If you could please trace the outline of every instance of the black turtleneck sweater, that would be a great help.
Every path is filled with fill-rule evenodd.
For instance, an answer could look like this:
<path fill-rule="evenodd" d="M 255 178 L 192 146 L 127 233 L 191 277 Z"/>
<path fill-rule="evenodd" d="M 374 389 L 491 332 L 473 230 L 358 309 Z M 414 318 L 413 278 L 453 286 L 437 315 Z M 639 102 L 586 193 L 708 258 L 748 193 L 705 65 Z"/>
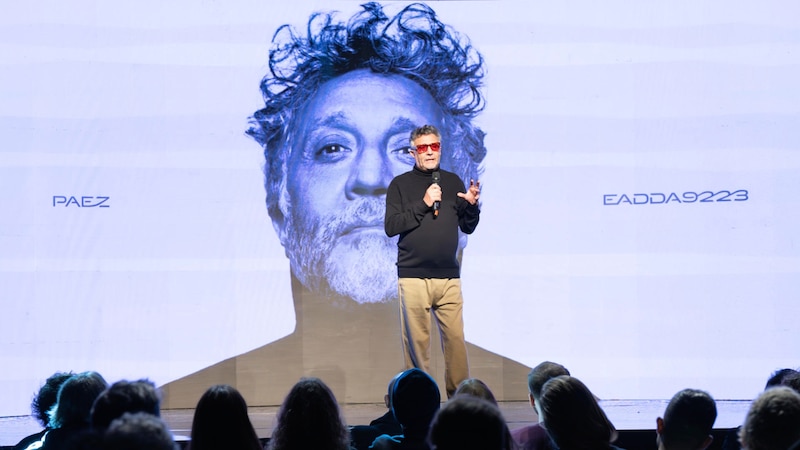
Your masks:
<path fill-rule="evenodd" d="M 385 232 L 390 237 L 399 234 L 398 251 L 398 277 L 403 278 L 460 278 L 460 268 L 457 258 L 459 229 L 467 234 L 472 234 L 478 224 L 480 211 L 478 205 L 471 205 L 465 200 L 457 196 L 457 192 L 466 193 L 463 182 L 456 174 L 439 169 L 442 198 L 438 217 L 434 218 L 433 208 L 426 205 L 423 199 L 426 191 L 432 182 L 432 172 L 415 166 L 412 170 L 394 178 L 388 188 L 386 199 Z"/>

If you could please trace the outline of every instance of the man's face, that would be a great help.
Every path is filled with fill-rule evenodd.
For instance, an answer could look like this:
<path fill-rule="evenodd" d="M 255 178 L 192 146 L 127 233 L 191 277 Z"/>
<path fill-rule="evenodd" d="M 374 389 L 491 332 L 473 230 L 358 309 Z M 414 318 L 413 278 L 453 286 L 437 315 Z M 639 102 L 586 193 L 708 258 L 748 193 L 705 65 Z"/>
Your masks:
<path fill-rule="evenodd" d="M 349 297 L 360 303 L 387 301 L 396 297 L 396 238 L 390 239 L 384 233 L 385 196 L 389 184 L 394 177 L 409 170 L 414 162 L 409 153 L 409 133 L 421 124 L 442 125 L 442 111 L 430 94 L 416 83 L 398 75 L 378 75 L 366 70 L 357 70 L 325 82 L 300 113 L 288 162 L 285 197 L 280 203 L 287 204 L 284 220 L 275 223 L 291 263 L 292 271 L 305 286 Z"/>
<path fill-rule="evenodd" d="M 435 152 L 430 146 L 430 144 L 440 144 L 440 138 L 432 134 L 420 136 L 413 140 L 413 145 L 416 150 L 412 150 L 411 153 L 414 156 L 417 167 L 428 170 L 432 170 L 438 168 L 440 162 L 441 148 Z"/>

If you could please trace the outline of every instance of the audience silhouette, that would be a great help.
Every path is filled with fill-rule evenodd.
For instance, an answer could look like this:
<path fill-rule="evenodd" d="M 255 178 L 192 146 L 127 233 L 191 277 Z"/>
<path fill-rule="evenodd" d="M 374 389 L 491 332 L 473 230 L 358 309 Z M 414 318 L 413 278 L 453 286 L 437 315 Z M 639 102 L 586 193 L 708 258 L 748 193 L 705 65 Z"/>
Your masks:
<path fill-rule="evenodd" d="M 282 404 L 277 417 L 277 423 L 267 448 L 271 450 L 303 450 L 307 449 L 324 450 L 346 450 L 350 448 L 348 431 L 342 418 L 335 396 L 328 386 L 321 380 L 317 378 L 303 378 L 293 386 Z"/>
<path fill-rule="evenodd" d="M 693 389 L 684 389 L 675 394 L 668 404 L 663 418 L 659 417 L 656 422 L 658 450 L 704 450 L 713 442 L 712 428 L 717 416 L 716 404 L 711 395 L 704 391 Z"/>
<path fill-rule="evenodd" d="M 789 387 L 781 386 L 776 386 L 768 389 L 753 401 L 740 431 L 740 440 L 743 450 L 768 450 L 787 449 L 800 439 L 800 395 Z"/>
<path fill-rule="evenodd" d="M 773 387 L 782 385 L 786 382 L 791 382 L 790 380 L 794 377 L 800 376 L 800 372 L 791 368 L 781 368 L 772 372 L 768 378 L 764 389 L 767 390 Z M 730 429 L 726 434 L 722 446 L 722 450 L 740 450 L 742 447 L 740 441 L 741 426 Z M 796 388 L 795 391 L 800 393 Z"/>
<path fill-rule="evenodd" d="M 455 391 L 454 395 L 469 395 L 483 399 L 491 403 L 496 406 L 498 405 L 496 398 L 490 388 L 482 380 L 475 378 L 467 378 L 460 383 Z"/>
<path fill-rule="evenodd" d="M 102 439 L 102 450 L 178 450 L 179 446 L 174 441 L 173 437 L 165 423 L 157 416 L 144 412 L 125 413 L 120 417 L 111 422 Z"/>
<path fill-rule="evenodd" d="M 40 441 L 44 434 L 51 430 L 49 425 L 50 419 L 48 412 L 56 403 L 59 390 L 62 384 L 74 374 L 71 372 L 57 372 L 49 377 L 34 396 L 31 405 L 32 416 L 43 426 L 43 430 L 28 436 L 19 441 L 19 443 L 14 446 L 14 450 L 25 450 L 31 443 Z"/>
<path fill-rule="evenodd" d="M 487 384 L 481 380 L 476 378 L 468 378 L 460 383 L 454 394 L 456 396 L 462 395 L 475 397 L 487 401 L 499 409 L 499 405 L 493 393 Z M 505 426 L 505 431 L 506 435 L 504 441 L 508 446 L 508 448 L 515 448 L 514 441 L 508 426 Z"/>
<path fill-rule="evenodd" d="M 563 365 L 549 361 L 544 361 L 533 368 L 528 375 L 528 395 L 530 404 L 540 421 L 540 414 L 538 410 L 539 401 L 543 385 L 552 378 L 563 375 L 570 375 L 570 373 Z M 521 450 L 547 450 L 552 447 L 550 439 L 546 431 L 541 425 L 541 423 L 536 423 L 531 425 L 519 428 L 512 431 L 512 438 Z"/>
<path fill-rule="evenodd" d="M 370 448 L 375 450 L 396 449 L 427 449 L 428 445 L 426 440 L 431 422 L 440 405 L 441 395 L 437 383 L 424 371 L 413 367 L 396 376 L 391 399 L 392 411 L 397 421 L 401 424 L 402 434 L 393 436 L 383 435 L 375 439 Z"/>
<path fill-rule="evenodd" d="M 611 443 L 616 439 L 617 431 L 606 415 L 589 389 L 581 381 L 574 377 L 566 375 L 562 375 L 551 379 L 544 384 L 539 403 L 540 419 L 554 445 L 560 450 L 600 450 L 619 449 Z"/>
<path fill-rule="evenodd" d="M 101 393 L 94 402 L 91 413 L 91 422 L 92 428 L 98 431 L 102 431 L 108 428 L 112 421 L 120 417 L 125 413 L 143 412 L 160 417 L 160 395 L 154 383 L 146 378 L 134 381 L 121 380 L 114 383 Z"/>
<path fill-rule="evenodd" d="M 202 396 L 198 402 L 194 414 L 191 432 L 191 440 L 188 446 L 189 450 L 262 450 L 262 445 L 249 418 L 247 404 L 240 392 L 230 385 L 216 385 L 209 388 Z"/>
<path fill-rule="evenodd" d="M 377 437 L 383 435 L 393 436 L 402 434 L 402 427 L 395 417 L 392 411 L 391 400 L 394 384 L 396 380 L 402 373 L 402 372 L 394 376 L 390 381 L 388 385 L 387 392 L 384 396 L 384 401 L 387 411 L 381 416 L 371 421 L 369 425 L 355 425 L 350 427 L 351 445 L 355 450 L 367 450 Z"/>
<path fill-rule="evenodd" d="M 506 422 L 497 406 L 486 399 L 469 394 L 456 394 L 437 412 L 431 424 L 428 440 L 431 450 L 457 450 L 470 449 L 493 450 L 511 450 L 513 446 Z"/>
<path fill-rule="evenodd" d="M 272 435 L 265 445 L 268 450 L 320 449 L 324 450 L 487 449 L 510 450 L 623 450 L 613 444 L 619 434 L 591 391 L 562 365 L 545 360 L 528 374 L 529 403 L 538 415 L 539 423 L 510 430 L 490 387 L 480 379 L 469 378 L 460 383 L 453 396 L 440 408 L 441 397 L 437 383 L 425 372 L 416 368 L 401 372 L 390 381 L 384 401 L 388 409 L 387 413 L 365 425 L 347 427 L 334 394 L 320 378 L 302 378 L 290 389 L 278 411 Z M 20 441 L 13 450 L 177 450 L 265 450 L 250 419 L 247 402 L 236 388 L 223 384 L 210 386 L 200 398 L 194 410 L 190 440 L 178 444 L 160 415 L 160 392 L 151 380 L 118 381 L 109 386 L 98 372 L 57 372 L 50 376 L 34 396 L 31 406 L 32 414 L 46 428 Z M 743 425 L 729 432 L 744 450 L 800 449 L 800 372 L 793 369 L 780 369 L 770 374 L 765 390 L 751 404 Z M 729 449 L 729 435 L 722 446 L 715 444 L 713 427 L 717 417 L 717 403 L 707 391 L 684 388 L 673 396 L 661 417 L 656 418 L 657 450 L 703 450 L 711 448 Z M 626 434 L 624 446 L 629 448 L 652 447 L 638 445 Z"/>
<path fill-rule="evenodd" d="M 98 372 L 81 372 L 73 375 L 63 382 L 58 392 L 56 404 L 52 406 L 48 413 L 50 430 L 45 433 L 39 441 L 33 442 L 26 448 L 30 450 L 36 449 L 49 450 L 78 448 L 90 429 L 90 416 L 92 406 L 95 400 L 108 386 L 104 378 Z"/>

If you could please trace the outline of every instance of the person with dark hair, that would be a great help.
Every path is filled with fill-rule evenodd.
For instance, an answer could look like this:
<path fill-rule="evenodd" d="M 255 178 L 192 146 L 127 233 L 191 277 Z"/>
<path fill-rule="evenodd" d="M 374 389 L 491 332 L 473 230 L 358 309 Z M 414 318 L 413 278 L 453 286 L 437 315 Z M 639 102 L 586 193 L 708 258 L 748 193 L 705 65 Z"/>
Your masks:
<path fill-rule="evenodd" d="M 58 392 L 62 384 L 74 374 L 71 372 L 57 372 L 49 377 L 34 396 L 31 403 L 32 416 L 45 428 L 41 431 L 23 438 L 14 448 L 14 450 L 24 450 L 32 443 L 40 440 L 50 429 L 49 424 L 50 418 L 47 412 L 56 404 Z"/>
<path fill-rule="evenodd" d="M 431 450 L 457 450 L 470 449 L 493 450 L 510 450 L 514 448 L 506 422 L 497 406 L 482 398 L 470 395 L 456 395 L 445 403 L 433 419 L 430 429 L 428 440 Z"/>
<path fill-rule="evenodd" d="M 295 384 L 286 397 L 280 408 L 277 417 L 277 424 L 267 446 L 268 450 L 303 450 L 307 449 L 324 450 L 349 450 L 349 435 L 334 394 L 322 380 L 313 377 L 302 379 Z"/>
<path fill-rule="evenodd" d="M 174 439 L 167 426 L 160 417 L 144 412 L 126 413 L 112 422 L 104 433 L 101 448 L 105 450 L 178 450 L 179 446 L 175 443 Z"/>
<path fill-rule="evenodd" d="M 49 426 L 51 430 L 44 434 L 40 440 L 30 443 L 27 449 L 39 449 L 50 450 L 68 448 L 72 442 L 82 439 L 84 434 L 90 429 L 90 415 L 92 406 L 95 400 L 107 387 L 107 382 L 98 372 L 82 372 L 70 376 L 59 388 L 56 404 L 49 411 Z"/>
<path fill-rule="evenodd" d="M 112 421 L 120 417 L 126 412 L 130 413 L 141 412 L 147 413 L 160 417 L 160 395 L 154 383 L 146 378 L 134 381 L 121 380 L 114 383 L 99 395 L 93 405 L 91 415 L 91 423 L 93 428 L 101 431 L 106 429 Z"/>
<path fill-rule="evenodd" d="M 740 440 L 742 448 L 746 450 L 766 450 L 787 449 L 800 439 L 800 394 L 785 386 L 776 386 L 768 389 L 753 401 L 741 429 Z"/>
<path fill-rule="evenodd" d="M 387 389 L 387 393 L 384 397 L 384 401 L 387 411 L 382 416 L 371 421 L 369 425 L 356 425 L 350 427 L 351 445 L 357 450 L 366 450 L 378 436 L 385 434 L 391 436 L 402 434 L 402 427 L 393 414 L 391 400 L 396 379 L 404 373 L 402 371 L 390 380 Z"/>
<path fill-rule="evenodd" d="M 532 407 L 536 410 L 536 400 L 540 398 L 543 386 L 549 380 L 558 376 L 567 375 L 571 375 L 568 369 L 562 365 L 551 361 L 544 361 L 536 366 L 529 372 L 527 380 L 529 391 L 529 399 Z"/>
<path fill-rule="evenodd" d="M 247 133 L 263 148 L 267 213 L 288 258 L 296 322 L 294 331 L 286 337 L 171 383 L 164 389 L 169 407 L 190 405 L 172 403 L 172 398 L 198 398 L 198 387 L 218 383 L 220 374 L 232 374 L 229 379 L 252 404 L 271 404 L 283 398 L 280 381 L 266 386 L 256 380 L 292 381 L 311 373 L 325 373 L 335 366 L 337 374 L 325 379 L 340 398 L 356 402 L 373 402 L 385 393 L 383 383 L 403 367 L 398 320 L 397 238 L 384 234 L 385 199 L 390 181 L 416 164 L 407 136 L 417 125 L 435 124 L 446 147 L 441 154 L 441 167 L 463 180 L 478 179 L 486 153 L 484 133 L 473 121 L 485 106 L 482 91 L 484 61 L 469 40 L 441 21 L 433 9 L 422 3 L 382 5 L 371 1 L 360 6 L 355 13 L 345 18 L 336 12 L 315 12 L 303 27 L 281 26 L 274 35 L 266 74 L 260 83 L 265 106 L 252 115 Z M 528 367 L 468 344 L 469 355 L 483 373 L 505 372 L 504 380 L 515 380 L 515 372 L 527 373 Z M 466 365 L 451 377 L 450 394 L 466 375 Z M 460 259 L 467 238 L 462 233 L 453 252 Z M 236 372 L 246 372 L 248 377 L 235 377 Z M 516 392 L 509 385 L 502 392 Z"/>
<path fill-rule="evenodd" d="M 788 387 L 800 394 L 800 373 L 795 373 L 787 376 L 781 381 L 781 385 Z"/>
<path fill-rule="evenodd" d="M 797 370 L 790 368 L 781 368 L 783 369 L 778 369 L 771 374 L 768 379 L 765 386 L 765 390 L 771 387 L 783 385 L 784 380 L 799 373 Z"/>
<path fill-rule="evenodd" d="M 399 236 L 397 262 L 401 333 L 406 366 L 430 371 L 431 315 L 437 320 L 445 362 L 445 378 L 447 395 L 451 398 L 460 382 L 469 377 L 469 371 L 463 327 L 463 298 L 461 290 L 459 232 L 470 234 L 476 229 L 479 219 L 480 182 L 472 179 L 465 193 L 464 183 L 456 174 L 439 168 L 442 154 L 451 151 L 438 129 L 432 125 L 425 125 L 413 130 L 410 135 L 410 151 L 416 162 L 410 171 L 395 177 L 389 185 L 386 198 L 385 230 L 387 236 Z"/>
<path fill-rule="evenodd" d="M 383 435 L 375 439 L 370 448 L 374 450 L 399 450 L 428 449 L 426 440 L 431 421 L 439 408 L 441 399 L 438 384 L 425 372 L 415 367 L 402 372 L 396 379 L 392 391 L 392 412 L 402 428 L 402 434 L 393 436 Z"/>
<path fill-rule="evenodd" d="M 657 442 L 659 450 L 704 450 L 713 442 L 712 430 L 717 414 L 716 402 L 707 392 L 694 389 L 684 389 L 675 394 L 670 401 L 665 411 L 663 418 L 658 417 L 656 421 Z"/>
<path fill-rule="evenodd" d="M 563 375 L 570 375 L 570 372 L 563 365 L 549 361 L 544 361 L 532 369 L 529 373 L 527 378 L 528 386 L 528 396 L 530 405 L 536 413 L 538 418 L 542 418 L 539 409 L 542 388 L 545 383 L 551 379 Z M 528 426 L 517 428 L 511 432 L 513 440 L 520 446 L 521 450 L 543 450 L 551 448 L 551 442 L 547 433 L 540 422 Z"/>
<path fill-rule="evenodd" d="M 617 432 L 591 392 L 581 381 L 574 377 L 566 375 L 562 375 L 551 379 L 544 384 L 539 401 L 540 419 L 554 446 L 560 450 L 600 450 L 619 449 L 611 443 L 617 438 Z"/>
<path fill-rule="evenodd" d="M 262 445 L 256 433 L 248 414 L 248 409 L 245 399 L 236 389 L 228 385 L 216 385 L 209 388 L 198 401 L 194 414 L 191 431 L 191 439 L 187 448 L 191 450 L 262 450 Z"/>

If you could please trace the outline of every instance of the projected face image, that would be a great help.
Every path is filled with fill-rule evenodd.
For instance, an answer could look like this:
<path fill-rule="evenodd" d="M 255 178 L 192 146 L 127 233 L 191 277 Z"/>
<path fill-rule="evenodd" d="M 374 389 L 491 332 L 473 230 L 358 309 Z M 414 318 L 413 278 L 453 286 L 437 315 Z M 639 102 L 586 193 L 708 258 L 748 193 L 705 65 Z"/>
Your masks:
<path fill-rule="evenodd" d="M 414 82 L 398 75 L 378 75 L 366 70 L 358 70 L 327 81 L 309 102 L 301 116 L 288 163 L 285 196 L 287 205 L 302 205 L 284 210 L 285 223 L 276 225 L 286 229 L 280 232 L 294 273 L 304 285 L 349 297 L 360 303 L 385 301 L 396 297 L 396 241 L 386 236 L 383 227 L 386 190 L 393 177 L 410 169 L 415 162 L 409 152 L 409 132 L 419 124 L 441 124 L 442 111 L 430 94 Z"/>
<path fill-rule="evenodd" d="M 346 21 L 334 13 L 313 14 L 306 28 L 307 36 L 287 24 L 279 28 L 273 40 L 269 71 L 260 83 L 266 106 L 252 115 L 248 134 L 264 147 L 266 202 L 270 218 L 288 257 L 294 278 L 307 289 L 319 294 L 348 298 L 360 303 L 378 303 L 396 299 L 396 240 L 384 236 L 385 191 L 394 177 L 413 168 L 416 159 L 410 153 L 410 130 L 425 124 L 437 125 L 448 146 L 441 154 L 442 168 L 456 173 L 462 180 L 477 179 L 486 151 L 483 131 L 471 122 L 485 105 L 480 90 L 484 74 L 483 59 L 460 34 L 438 20 L 434 11 L 426 5 L 417 3 L 393 9 L 390 17 L 378 3 L 368 3 Z"/>

